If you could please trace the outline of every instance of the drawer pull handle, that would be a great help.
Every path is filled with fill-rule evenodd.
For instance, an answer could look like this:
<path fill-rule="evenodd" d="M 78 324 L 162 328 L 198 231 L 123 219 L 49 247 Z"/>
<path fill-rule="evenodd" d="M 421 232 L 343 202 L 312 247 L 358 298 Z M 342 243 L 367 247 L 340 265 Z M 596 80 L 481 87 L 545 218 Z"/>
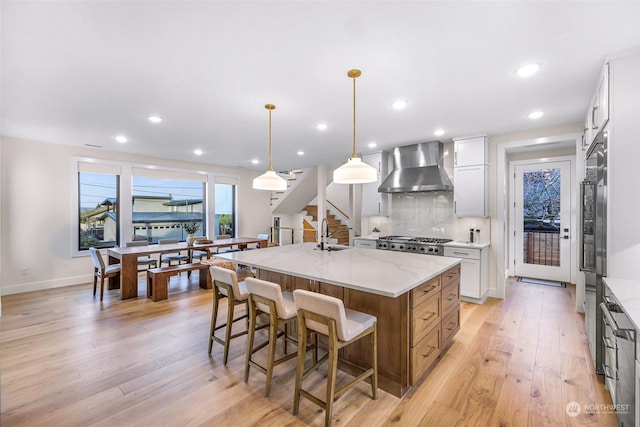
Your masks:
<path fill-rule="evenodd" d="M 435 285 L 431 285 L 428 289 L 425 289 L 422 291 L 426 293 L 430 292 L 436 288 L 436 286 Z"/>
<path fill-rule="evenodd" d="M 453 251 L 454 254 L 463 255 L 469 255 L 469 253 L 467 252 L 463 252 Z"/>
<path fill-rule="evenodd" d="M 451 297 L 446 299 L 449 301 L 452 301 L 456 299 L 457 299 L 457 295 L 455 294 L 450 294 L 449 296 Z"/>
<path fill-rule="evenodd" d="M 449 325 L 450 327 L 445 328 L 450 331 L 454 329 L 456 325 L 456 323 L 454 322 L 450 322 Z"/>
<path fill-rule="evenodd" d="M 430 357 L 432 353 L 436 350 L 436 347 L 431 347 L 431 349 L 427 354 L 423 354 L 423 357 L 426 358 Z"/>
<path fill-rule="evenodd" d="M 433 317 L 437 314 L 432 312 L 429 316 L 425 317 L 423 317 L 422 321 L 427 321 L 433 318 Z"/>

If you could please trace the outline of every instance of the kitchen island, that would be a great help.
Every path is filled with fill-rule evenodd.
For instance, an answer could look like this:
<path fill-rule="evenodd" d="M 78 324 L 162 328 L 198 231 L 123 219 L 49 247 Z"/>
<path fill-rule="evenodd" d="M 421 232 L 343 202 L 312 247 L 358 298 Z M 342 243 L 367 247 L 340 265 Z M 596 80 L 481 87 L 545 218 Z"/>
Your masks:
<path fill-rule="evenodd" d="M 233 252 L 215 256 L 255 268 L 257 278 L 279 283 L 284 290 L 305 289 L 337 297 L 344 301 L 345 307 L 375 315 L 378 319 L 378 354 L 379 388 L 401 397 L 425 375 L 451 343 L 455 334 L 459 329 L 459 314 L 460 258 L 433 256 L 345 247 L 320 251 L 313 242 L 262 249 L 258 251 Z M 341 350 L 342 358 L 364 366 L 369 364 L 369 342 L 365 339 Z"/>

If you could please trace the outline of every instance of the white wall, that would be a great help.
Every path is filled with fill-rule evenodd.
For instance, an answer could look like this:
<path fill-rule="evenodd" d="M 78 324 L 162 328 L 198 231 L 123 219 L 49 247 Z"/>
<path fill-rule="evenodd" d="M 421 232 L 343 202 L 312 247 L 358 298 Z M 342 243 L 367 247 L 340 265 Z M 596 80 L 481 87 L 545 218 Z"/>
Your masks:
<path fill-rule="evenodd" d="M 10 294 L 89 282 L 92 278 L 93 268 L 89 256 L 71 258 L 71 228 L 76 226 L 72 221 L 72 211 L 78 208 L 72 204 L 72 191 L 78 191 L 74 188 L 71 171 L 72 158 L 77 156 L 190 170 L 205 171 L 211 174 L 233 175 L 238 177 L 238 235 L 243 236 L 255 236 L 268 230 L 271 223 L 270 192 L 252 189 L 252 179 L 260 173 L 256 171 L 124 154 L 95 149 L 43 143 L 3 137 L 1 147 L 1 183 L 0 226 L 3 232 L 0 247 L 0 294 Z M 25 268 L 28 274 L 21 274 Z"/>

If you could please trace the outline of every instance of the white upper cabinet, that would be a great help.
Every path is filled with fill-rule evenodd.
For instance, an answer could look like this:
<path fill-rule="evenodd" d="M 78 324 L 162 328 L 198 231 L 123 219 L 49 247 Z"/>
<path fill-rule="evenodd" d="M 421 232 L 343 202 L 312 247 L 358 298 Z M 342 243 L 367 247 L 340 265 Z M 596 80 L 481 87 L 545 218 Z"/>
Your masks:
<path fill-rule="evenodd" d="M 487 137 L 481 136 L 472 138 L 454 139 L 454 216 L 459 217 L 485 217 L 489 215 L 488 179 L 489 141 Z"/>
<path fill-rule="evenodd" d="M 454 140 L 454 167 L 459 167 L 480 165 L 484 165 L 488 164 L 488 140 L 485 136 L 471 138 Z"/>
<path fill-rule="evenodd" d="M 602 130 L 609 120 L 609 65 L 607 62 L 604 66 L 599 78 L 595 92 L 592 97 L 585 121 L 585 127 L 584 146 L 588 147 L 598 133 Z"/>
<path fill-rule="evenodd" d="M 367 164 L 375 168 L 378 172 L 376 181 L 371 183 L 362 184 L 362 216 L 382 215 L 385 216 L 389 214 L 389 195 L 385 193 L 379 193 L 378 188 L 381 184 L 388 174 L 388 153 L 384 151 L 371 153 L 362 155 L 362 161 Z"/>

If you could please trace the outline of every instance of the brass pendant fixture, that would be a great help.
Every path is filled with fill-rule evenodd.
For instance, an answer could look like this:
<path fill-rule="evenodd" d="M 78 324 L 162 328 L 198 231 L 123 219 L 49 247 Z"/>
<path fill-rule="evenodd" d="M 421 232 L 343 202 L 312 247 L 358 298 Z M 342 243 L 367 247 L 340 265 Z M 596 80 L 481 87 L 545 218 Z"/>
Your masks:
<path fill-rule="evenodd" d="M 281 191 L 287 190 L 287 181 L 277 175 L 272 166 L 272 112 L 276 107 L 272 104 L 266 104 L 265 107 L 269 112 L 269 163 L 268 170 L 263 174 L 253 179 L 253 188 L 258 190 Z"/>
<path fill-rule="evenodd" d="M 353 78 L 353 150 L 352 155 L 347 162 L 333 172 L 333 182 L 340 184 L 357 184 L 375 182 L 377 179 L 377 170 L 373 167 L 365 163 L 357 156 L 356 145 L 356 93 L 355 89 L 356 83 L 356 78 L 361 75 L 361 71 L 356 69 L 348 70 L 348 77 Z"/>

